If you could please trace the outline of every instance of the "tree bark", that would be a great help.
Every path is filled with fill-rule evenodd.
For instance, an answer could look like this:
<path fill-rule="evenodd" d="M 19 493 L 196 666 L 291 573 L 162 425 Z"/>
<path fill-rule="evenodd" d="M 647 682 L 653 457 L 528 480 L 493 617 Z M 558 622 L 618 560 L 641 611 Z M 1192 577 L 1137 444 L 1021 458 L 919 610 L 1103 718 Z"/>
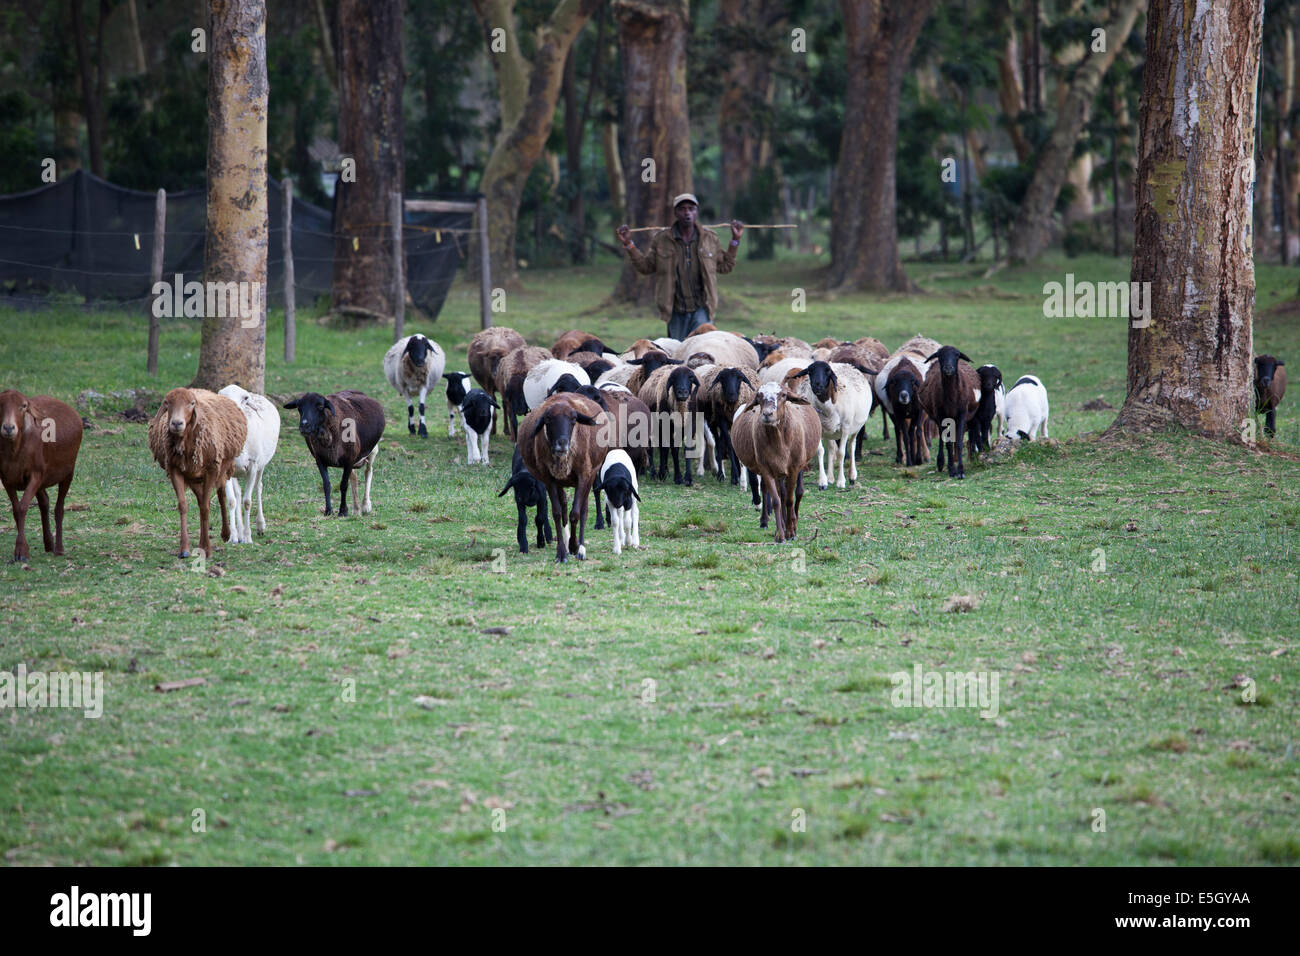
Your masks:
<path fill-rule="evenodd" d="M 1018 161 L 1023 163 L 1032 153 L 1032 147 L 1019 121 L 1019 117 L 1026 109 L 1020 67 L 1020 57 L 1014 20 L 1009 0 L 1001 0 L 997 9 L 999 26 L 1006 38 L 998 58 L 999 87 L 998 92 L 1000 109 L 1006 121 L 1006 128 Z"/>
<path fill-rule="evenodd" d="M 1072 161 L 1074 147 L 1087 122 L 1091 105 L 1106 71 L 1110 67 L 1132 29 L 1138 15 L 1146 5 L 1146 0 L 1124 0 L 1105 29 L 1106 48 L 1104 53 L 1090 53 L 1073 75 L 1052 132 L 1039 151 L 1033 177 L 1013 223 L 1008 245 L 1010 261 L 1018 263 L 1028 262 L 1038 257 L 1050 241 L 1054 208 Z"/>
<path fill-rule="evenodd" d="M 718 10 L 717 29 L 726 39 L 727 67 L 718 104 L 718 120 L 722 195 L 718 197 L 723 209 L 730 210 L 749 186 L 754 170 L 765 164 L 769 133 L 763 121 L 773 88 L 771 36 L 783 34 L 778 26 L 785 15 L 785 4 L 771 0 L 721 0 Z"/>
<path fill-rule="evenodd" d="M 474 10 L 484 28 L 491 52 L 493 30 L 504 30 L 505 51 L 489 53 L 496 77 L 501 114 L 501 129 L 483 173 L 480 190 L 487 197 L 492 279 L 507 288 L 519 284 L 515 246 L 520 201 L 529 173 L 544 150 L 553 125 L 554 116 L 561 89 L 565 62 L 573 40 L 603 0 L 560 0 L 543 26 L 538 29 L 531 61 L 525 57 L 518 43 L 513 0 L 473 0 Z"/>
<path fill-rule="evenodd" d="M 610 200 L 614 220 L 620 222 L 626 221 L 626 185 L 619 147 L 619 126 L 614 120 L 606 120 L 602 126 L 602 150 L 604 157 L 606 176 L 610 192 Z"/>
<path fill-rule="evenodd" d="M 397 308 L 392 243 L 391 194 L 403 191 L 403 138 L 402 93 L 404 78 L 402 51 L 402 0 L 339 0 L 338 15 L 339 148 L 342 156 L 356 159 L 356 181 L 337 183 L 332 310 L 357 317 L 374 318 L 394 316 Z"/>
<path fill-rule="evenodd" d="M 842 0 L 847 66 L 844 126 L 832 197 L 831 249 L 832 259 L 828 289 L 906 290 L 911 287 L 899 260 L 896 213 L 896 155 L 901 82 L 914 43 L 937 0 Z"/>
<path fill-rule="evenodd" d="M 689 21 L 689 0 L 615 0 L 613 10 L 618 21 L 623 66 L 626 206 L 627 219 L 634 226 L 669 225 L 672 221 L 672 197 L 693 190 L 693 166 L 686 82 L 686 45 Z M 644 281 L 626 260 L 613 295 L 614 301 L 649 305 L 653 299 L 653 282 L 648 278 Z M 633 239 L 644 252 L 655 234 L 651 232 L 633 233 Z M 644 161 L 653 160 L 653 179 L 647 181 L 650 172 Z"/>
<path fill-rule="evenodd" d="M 103 151 L 103 121 L 101 107 L 102 103 L 96 94 L 96 84 L 91 63 L 91 57 L 84 16 L 84 0 L 70 0 L 70 10 L 78 72 L 82 94 L 82 111 L 86 118 L 91 170 L 94 175 L 104 178 Z M 102 29 L 100 33 L 102 46 Z M 103 14 L 101 9 L 101 22 Z"/>
<path fill-rule="evenodd" d="M 1180 426 L 1218 439 L 1238 436 L 1252 409 L 1252 322 L 1255 288 L 1250 232 L 1255 112 L 1262 18 L 1261 0 L 1229 0 L 1194 6 L 1175 0 L 1152 0 L 1147 22 L 1137 189 L 1136 237 L 1131 280 L 1151 283 L 1149 326 L 1128 330 L 1128 396 L 1111 430 L 1145 431 L 1155 427 Z"/>
<path fill-rule="evenodd" d="M 266 288 L 269 233 L 267 185 L 267 123 L 268 91 L 264 0 L 210 0 L 209 13 L 207 210 L 204 281 L 210 283 L 250 283 L 251 316 L 204 314 L 198 368 L 192 387 L 216 390 L 233 383 L 259 395 L 265 391 Z"/>

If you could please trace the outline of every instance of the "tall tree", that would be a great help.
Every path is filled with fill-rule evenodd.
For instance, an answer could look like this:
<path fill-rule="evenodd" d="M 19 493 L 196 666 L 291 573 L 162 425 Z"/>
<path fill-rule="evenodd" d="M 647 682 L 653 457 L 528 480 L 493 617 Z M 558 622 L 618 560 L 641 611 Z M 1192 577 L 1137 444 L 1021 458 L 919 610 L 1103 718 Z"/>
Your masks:
<path fill-rule="evenodd" d="M 1131 280 L 1151 283 L 1149 324 L 1131 321 L 1128 340 L 1128 395 L 1112 429 L 1142 431 L 1173 424 L 1219 439 L 1237 435 L 1252 409 L 1252 325 L 1255 285 L 1250 234 L 1256 89 L 1263 12 L 1261 0 L 1228 0 L 1192 6 L 1179 0 L 1150 0 L 1140 121 L 1136 235 Z"/>
<path fill-rule="evenodd" d="M 359 318 L 380 319 L 394 316 L 397 308 L 392 242 L 392 193 L 404 190 L 403 127 L 402 100 L 404 77 L 402 46 L 402 0 L 340 0 L 338 7 L 337 65 L 339 113 L 339 146 L 342 157 L 355 159 L 355 183 L 342 175 L 337 183 L 332 308 L 337 312 Z"/>
<path fill-rule="evenodd" d="M 568 53 L 573 41 L 603 0 L 559 0 L 548 18 L 538 27 L 530 58 L 521 47 L 515 13 L 515 0 L 473 0 L 474 9 L 482 24 L 497 82 L 502 124 L 480 183 L 480 191 L 487 197 L 489 238 L 493 280 L 509 286 L 518 282 L 515 242 L 520 204 L 529 174 L 544 150 L 552 128 Z"/>
<path fill-rule="evenodd" d="M 627 217 L 634 226 L 670 224 L 672 197 L 693 190 L 693 167 L 686 79 L 686 47 L 689 30 L 689 0 L 614 0 L 613 9 L 618 21 L 623 66 L 626 209 Z M 642 282 L 629 261 L 625 263 L 613 296 L 615 302 L 650 303 L 653 297 L 653 282 Z M 637 246 L 644 251 L 655 233 L 636 233 Z"/>
<path fill-rule="evenodd" d="M 105 174 L 103 158 L 104 101 L 105 68 L 104 61 L 104 30 L 109 11 L 109 0 L 99 0 L 93 67 L 82 0 L 70 0 L 70 10 L 78 68 L 82 92 L 83 112 L 86 117 L 91 167 L 93 174 L 102 178 Z"/>
<path fill-rule="evenodd" d="M 1091 49 L 1070 80 L 1051 133 L 1038 151 L 1033 176 L 1013 224 L 1009 244 L 1009 256 L 1012 262 L 1028 262 L 1038 257 L 1050 241 L 1053 211 L 1072 164 L 1075 147 L 1088 121 L 1090 109 L 1105 74 L 1122 48 L 1138 16 L 1146 6 L 1146 0 L 1121 0 L 1104 30 L 1105 51 L 1095 52 Z"/>
<path fill-rule="evenodd" d="M 207 27 L 209 42 L 208 96 L 209 136 L 207 172 L 207 212 L 204 280 L 209 283 L 249 283 L 251 316 L 205 314 L 202 325 L 198 371 L 191 386 L 216 390 L 233 383 L 258 394 L 265 391 L 266 288 L 268 243 L 267 150 L 268 91 L 264 0 L 210 0 Z"/>
<path fill-rule="evenodd" d="M 783 40 L 781 22 L 786 15 L 787 4 L 782 0 L 720 0 L 715 33 L 719 35 L 726 61 L 722 91 L 717 104 L 720 153 L 722 200 L 724 209 L 732 209 L 748 187 L 755 171 L 768 163 L 771 156 L 770 115 L 774 78 L 773 65 L 778 46 Z"/>
<path fill-rule="evenodd" d="M 832 259 L 828 288 L 835 290 L 858 288 L 898 290 L 910 287 L 899 260 L 895 186 L 899 104 L 902 81 L 914 43 L 937 0 L 841 0 L 847 61 L 844 122 L 832 201 L 831 245 Z"/>

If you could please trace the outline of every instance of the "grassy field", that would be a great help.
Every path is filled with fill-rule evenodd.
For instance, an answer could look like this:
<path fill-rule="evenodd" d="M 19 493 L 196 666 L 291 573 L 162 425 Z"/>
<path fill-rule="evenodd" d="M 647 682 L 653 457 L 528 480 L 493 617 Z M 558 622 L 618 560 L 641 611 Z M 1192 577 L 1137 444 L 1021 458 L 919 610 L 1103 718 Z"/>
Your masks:
<path fill-rule="evenodd" d="M 856 488 L 807 493 L 797 543 L 776 547 L 740 491 L 706 478 L 690 489 L 643 481 L 642 551 L 611 555 L 608 532 L 588 532 L 589 561 L 556 567 L 552 550 L 517 554 L 512 500 L 495 498 L 509 470 L 509 443 L 494 440 L 490 468 L 466 466 L 464 441 L 447 439 L 440 396 L 430 403 L 430 440 L 407 435 L 404 404 L 384 387 L 381 360 L 391 329 L 341 330 L 300 318 L 298 363 L 280 362 L 280 316 L 271 317 L 268 393 L 358 388 L 382 397 L 389 416 L 369 517 L 323 518 L 318 477 L 289 414 L 266 482 L 268 533 L 253 545 L 220 548 L 205 574 L 177 560 L 175 499 L 116 392 L 188 383 L 197 362 L 198 326 L 179 320 L 165 325 L 159 379 L 144 375 L 144 319 L 119 313 L 3 313 L 0 384 L 71 399 L 95 389 L 67 522 L 67 558 L 34 552 L 30 568 L 0 566 L 0 668 L 105 672 L 106 712 L 97 721 L 63 709 L 0 711 L 0 851 L 7 864 L 640 864 L 1293 864 L 1300 860 L 1300 760 L 1295 752 L 1300 588 L 1300 420 L 1284 405 L 1272 450 L 1244 450 L 1186 437 L 1097 442 L 1114 413 L 1079 409 L 1094 398 L 1123 403 L 1126 337 L 1123 319 L 1043 319 L 1044 281 L 1128 279 L 1126 261 L 1063 258 L 986 279 L 960 266 L 911 266 L 926 295 L 825 299 L 809 262 L 742 263 L 722 283 L 726 326 L 807 337 L 877 335 L 892 347 L 919 330 L 1001 367 L 1008 381 L 1035 372 L 1051 393 L 1053 443 L 1028 447 L 1006 464 L 969 466 L 965 482 L 897 468 L 873 418 Z M 498 321 L 545 345 L 568 327 L 591 329 L 616 346 L 663 329 L 656 320 L 601 308 L 616 271 L 608 265 L 527 275 Z M 997 671 L 1000 711 L 891 707 L 892 673 Z M 1293 271 L 1260 267 L 1256 350 L 1300 356 Z M 458 284 L 437 323 L 412 323 L 438 340 L 458 370 L 477 322 L 477 291 Z M 206 685 L 160 694 L 155 684 L 195 677 Z M 0 548 L 8 555 L 14 526 L 0 514 Z M 793 289 L 809 289 L 807 312 L 791 312 Z M 968 612 L 942 609 L 956 595 L 970 596 Z"/>

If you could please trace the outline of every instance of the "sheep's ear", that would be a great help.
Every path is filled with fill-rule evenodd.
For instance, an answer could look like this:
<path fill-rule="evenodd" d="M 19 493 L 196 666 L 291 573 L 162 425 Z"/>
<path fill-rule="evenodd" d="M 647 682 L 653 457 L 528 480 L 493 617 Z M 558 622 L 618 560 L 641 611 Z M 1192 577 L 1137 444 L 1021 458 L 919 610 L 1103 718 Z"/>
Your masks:
<path fill-rule="evenodd" d="M 934 361 L 937 357 L 939 353 L 937 351 L 931 355 L 922 361 L 929 362 Z"/>
<path fill-rule="evenodd" d="M 603 486 L 602 479 L 598 476 L 594 482 L 592 486 L 592 491 L 598 493 L 603 490 Z"/>
<path fill-rule="evenodd" d="M 591 426 L 595 426 L 598 424 L 596 420 L 586 414 L 578 412 L 575 416 L 575 421 L 580 424 Z"/>
<path fill-rule="evenodd" d="M 683 365 L 685 364 L 683 360 L 675 359 L 668 359 L 664 364 L 677 365 Z"/>
<path fill-rule="evenodd" d="M 639 503 L 641 500 L 636 488 L 632 486 L 631 490 L 632 494 Z"/>
<path fill-rule="evenodd" d="M 493 398 L 489 396 L 489 401 L 492 407 L 499 409 L 501 407 L 497 401 Z"/>
<path fill-rule="evenodd" d="M 1021 429 L 1022 430 L 1017 430 L 1017 434 L 1019 435 L 1021 439 L 1027 441 L 1031 440 L 1030 435 Z"/>
<path fill-rule="evenodd" d="M 722 383 L 721 378 L 715 378 L 711 385 L 705 392 L 710 392 L 715 389 L 719 387 Z"/>
<path fill-rule="evenodd" d="M 973 364 L 973 360 L 971 360 L 964 352 L 958 351 L 958 357 L 963 360 L 969 363 Z"/>
<path fill-rule="evenodd" d="M 641 358 L 632 359 L 626 360 L 626 364 L 640 365 L 644 364 L 644 360 Z"/>
<path fill-rule="evenodd" d="M 325 399 L 324 406 L 326 410 L 332 414 L 336 414 L 336 409 L 329 399 Z"/>
<path fill-rule="evenodd" d="M 808 400 L 799 395 L 792 393 L 787 393 L 785 397 L 787 402 L 804 405 L 810 404 Z"/>
<path fill-rule="evenodd" d="M 807 376 L 810 368 L 806 367 L 798 372 L 793 372 L 787 376 L 787 381 Z"/>
<path fill-rule="evenodd" d="M 1279 366 L 1283 366 L 1285 365 L 1284 361 L 1280 360 L 1276 360 L 1276 365 Z"/>
<path fill-rule="evenodd" d="M 295 409 L 299 407 L 299 399 L 294 399 L 284 404 L 282 408 L 289 409 Z"/>

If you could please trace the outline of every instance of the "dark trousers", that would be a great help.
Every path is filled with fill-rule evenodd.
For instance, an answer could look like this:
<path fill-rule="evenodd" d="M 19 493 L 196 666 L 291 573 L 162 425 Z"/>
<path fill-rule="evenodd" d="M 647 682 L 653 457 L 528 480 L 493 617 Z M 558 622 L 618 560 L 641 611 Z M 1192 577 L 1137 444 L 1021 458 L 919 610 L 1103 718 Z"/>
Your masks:
<path fill-rule="evenodd" d="M 685 339 L 689 333 L 699 326 L 710 322 L 710 317 L 706 308 L 700 308 L 693 312 L 673 313 L 667 328 L 669 337 L 680 340 Z"/>

